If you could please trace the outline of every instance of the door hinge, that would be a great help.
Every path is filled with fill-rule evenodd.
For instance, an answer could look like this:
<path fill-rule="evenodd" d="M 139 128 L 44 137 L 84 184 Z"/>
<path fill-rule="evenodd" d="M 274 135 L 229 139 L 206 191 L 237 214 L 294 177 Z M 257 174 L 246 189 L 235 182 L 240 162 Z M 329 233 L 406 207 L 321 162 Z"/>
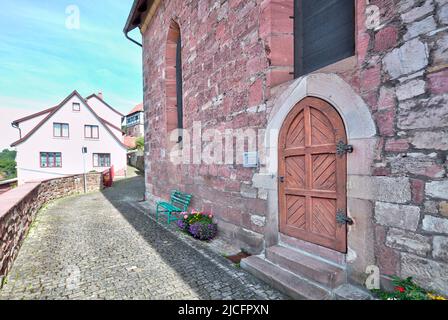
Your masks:
<path fill-rule="evenodd" d="M 354 222 L 350 217 L 346 216 L 346 215 L 343 210 L 339 209 L 336 214 L 336 221 L 337 223 L 342 225 L 344 224 L 353 225 Z"/>
<path fill-rule="evenodd" d="M 353 146 L 345 143 L 342 140 L 338 142 L 336 146 L 336 152 L 338 156 L 342 156 L 347 153 L 352 153 L 353 151 Z"/>
<path fill-rule="evenodd" d="M 279 179 L 280 183 L 284 183 L 285 179 L 285 177 L 284 176 L 280 176 Z"/>

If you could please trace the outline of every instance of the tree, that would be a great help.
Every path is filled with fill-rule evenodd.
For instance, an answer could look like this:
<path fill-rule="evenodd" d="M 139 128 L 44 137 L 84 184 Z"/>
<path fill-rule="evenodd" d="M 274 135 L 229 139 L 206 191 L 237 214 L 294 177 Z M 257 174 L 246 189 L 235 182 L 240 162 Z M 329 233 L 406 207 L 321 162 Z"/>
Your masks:
<path fill-rule="evenodd" d="M 136 149 L 142 151 L 144 150 L 144 144 L 145 146 L 144 137 L 138 137 L 135 142 L 136 144 L 135 150 Z"/>
<path fill-rule="evenodd" d="M 0 154 L 0 176 L 4 179 L 12 179 L 16 177 L 17 176 L 16 169 L 16 160 L 15 162 L 16 155 L 16 151 L 8 150 L 9 149 L 4 149 Z"/>

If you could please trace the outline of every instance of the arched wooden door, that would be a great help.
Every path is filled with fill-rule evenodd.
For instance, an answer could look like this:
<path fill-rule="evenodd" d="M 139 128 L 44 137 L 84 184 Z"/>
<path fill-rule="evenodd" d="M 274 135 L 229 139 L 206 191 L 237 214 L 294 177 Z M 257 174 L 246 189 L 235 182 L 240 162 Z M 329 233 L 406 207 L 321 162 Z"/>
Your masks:
<path fill-rule="evenodd" d="M 279 139 L 279 184 L 280 232 L 287 235 L 333 249 L 345 253 L 347 249 L 347 228 L 345 223 L 337 221 L 337 213 L 346 215 L 346 153 L 337 154 L 337 144 L 341 142 L 347 143 L 344 124 L 338 112 L 328 103 L 318 98 L 307 97 L 296 105 L 288 115 L 281 129 Z"/>

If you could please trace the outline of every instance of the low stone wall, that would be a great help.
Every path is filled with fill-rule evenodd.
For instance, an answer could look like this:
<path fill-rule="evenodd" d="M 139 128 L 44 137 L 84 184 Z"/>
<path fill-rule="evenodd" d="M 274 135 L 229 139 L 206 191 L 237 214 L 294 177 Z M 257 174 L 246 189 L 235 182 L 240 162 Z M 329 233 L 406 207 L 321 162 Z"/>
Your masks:
<path fill-rule="evenodd" d="M 0 287 L 3 278 L 6 276 L 19 252 L 21 245 L 29 230 L 30 226 L 34 220 L 38 211 L 42 206 L 50 201 L 63 197 L 71 195 L 79 194 L 84 192 L 84 182 L 83 175 L 74 175 L 74 176 L 52 179 L 41 182 L 29 183 L 22 185 L 0 196 Z M 102 190 L 102 173 L 89 173 L 87 176 L 87 188 L 88 192 Z"/>
<path fill-rule="evenodd" d="M 142 151 L 132 151 L 127 154 L 128 159 L 128 164 L 140 170 L 140 171 L 144 171 L 144 155 Z"/>

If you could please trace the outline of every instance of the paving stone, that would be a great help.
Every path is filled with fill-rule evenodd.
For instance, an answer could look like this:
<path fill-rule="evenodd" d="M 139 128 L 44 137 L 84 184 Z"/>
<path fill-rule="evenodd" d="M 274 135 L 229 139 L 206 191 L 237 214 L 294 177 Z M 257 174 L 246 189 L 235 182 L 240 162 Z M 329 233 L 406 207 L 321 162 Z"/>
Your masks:
<path fill-rule="evenodd" d="M 230 261 L 211 249 L 209 245 L 177 232 L 174 224 L 168 229 L 156 222 L 145 214 L 147 210 L 138 205 L 144 191 L 144 181 L 142 177 L 135 177 L 115 183 L 114 187 L 102 192 L 62 199 L 50 205 L 47 210 L 40 212 L 36 224 L 25 241 L 4 286 L 0 291 L 0 300 L 11 299 L 47 299 L 51 300 L 68 299 L 198 299 L 237 297 L 241 299 L 285 299 L 285 296 L 243 270 L 236 268 Z"/>

